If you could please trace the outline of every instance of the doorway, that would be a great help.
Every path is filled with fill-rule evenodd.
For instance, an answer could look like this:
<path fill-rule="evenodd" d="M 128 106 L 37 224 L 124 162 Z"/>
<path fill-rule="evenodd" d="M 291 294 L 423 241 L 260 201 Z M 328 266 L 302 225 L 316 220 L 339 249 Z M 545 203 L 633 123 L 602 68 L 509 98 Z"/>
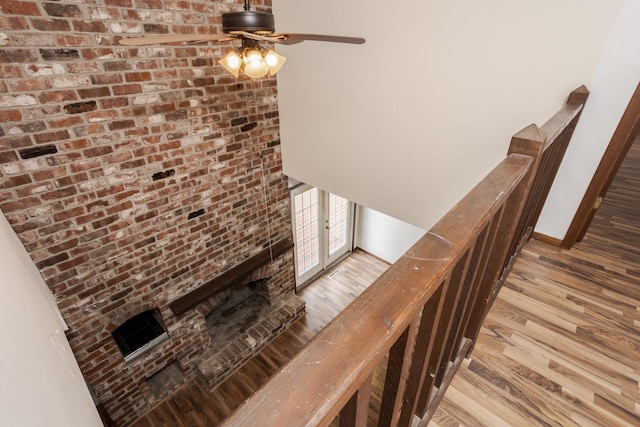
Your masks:
<path fill-rule="evenodd" d="M 619 168 L 630 149 L 640 129 L 640 85 L 639 83 L 615 131 L 587 190 L 570 225 L 561 245 L 565 249 L 570 249 L 577 242 L 582 240 L 604 197 Z"/>
<path fill-rule="evenodd" d="M 351 251 L 352 247 L 352 236 L 354 213 L 354 203 L 337 195 L 324 191 L 306 184 L 295 187 L 291 192 L 292 223 L 295 247 L 294 252 L 297 290 L 301 288 L 312 279 L 327 269 Z"/>

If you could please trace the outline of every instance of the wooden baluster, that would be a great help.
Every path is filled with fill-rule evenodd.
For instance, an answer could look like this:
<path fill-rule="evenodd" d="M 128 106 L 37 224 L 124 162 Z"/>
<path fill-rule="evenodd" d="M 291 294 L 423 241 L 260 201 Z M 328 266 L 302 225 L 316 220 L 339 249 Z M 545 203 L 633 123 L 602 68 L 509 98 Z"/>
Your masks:
<path fill-rule="evenodd" d="M 527 198 L 527 204 L 523 214 L 523 223 L 518 232 L 518 238 L 526 234 L 527 239 L 535 227 L 551 187 L 581 114 L 582 109 L 588 98 L 589 92 L 584 85 L 572 91 L 569 95 L 566 106 L 540 128 L 535 125 L 531 125 L 516 134 L 512 139 L 508 152 L 529 155 L 536 159 L 531 171 L 531 178 L 533 182 L 530 194 Z"/>
<path fill-rule="evenodd" d="M 425 379 L 418 402 L 417 415 L 421 417 L 424 416 L 430 398 L 434 387 L 437 387 L 436 378 L 443 360 L 446 342 L 450 332 L 453 319 L 453 310 L 457 303 L 460 293 L 460 283 L 467 264 L 468 251 L 457 262 L 448 281 L 444 304 L 441 315 L 437 322 L 437 332 L 434 346 L 434 350 L 431 354 L 428 369 L 428 375 Z"/>
<path fill-rule="evenodd" d="M 390 349 L 383 392 L 378 425 L 379 427 L 396 426 L 398 425 L 409 373 L 420 320 L 420 314 L 402 334 Z"/>
<path fill-rule="evenodd" d="M 458 288 L 457 299 L 451 313 L 452 318 L 441 361 L 439 370 L 436 377 L 436 386 L 440 389 L 445 374 L 448 369 L 450 364 L 455 358 L 458 350 L 453 345 L 458 341 L 457 336 L 468 297 L 469 297 L 473 274 L 472 267 L 472 261 L 477 264 L 477 257 L 479 253 L 477 240 L 472 243 L 470 248 L 465 256 L 464 266 L 462 270 L 460 278 L 458 281 Z"/>
<path fill-rule="evenodd" d="M 373 374 L 371 374 L 360 387 L 341 411 L 339 417 L 339 427 L 366 427 L 368 414 L 369 404 L 373 379 Z"/>
<path fill-rule="evenodd" d="M 454 347 L 459 352 L 471 313 L 476 304 L 479 288 L 485 274 L 487 263 L 491 250 L 489 242 L 493 241 L 497 227 L 493 225 L 496 222 L 492 220 L 482 231 L 478 238 L 478 243 L 480 247 L 478 259 L 476 263 L 472 262 L 474 274 L 473 280 L 467 300 L 466 306 L 461 319 Z M 502 211 L 501 209 L 497 215 L 501 215 Z"/>
<path fill-rule="evenodd" d="M 410 426 L 416 412 L 418 401 L 418 393 L 422 390 L 425 379 L 428 372 L 428 363 L 432 352 L 433 352 L 437 322 L 441 315 L 444 304 L 445 286 L 448 282 L 443 282 L 439 287 L 435 294 L 428 300 L 426 305 L 424 306 L 413 357 L 409 379 L 400 418 L 399 425 L 404 426 Z"/>
<path fill-rule="evenodd" d="M 526 180 L 523 180 L 509 197 L 499 215 L 494 218 L 497 228 L 494 241 L 489 242 L 491 249 L 491 255 L 488 260 L 484 276 L 479 286 L 477 298 L 471 311 L 464 335 L 474 343 L 475 343 L 485 316 L 489 309 L 492 297 L 497 291 L 498 282 L 505 264 L 512 242 L 518 238 L 514 233 L 522 212 L 523 202 L 528 189 Z M 473 345 L 469 351 L 473 350 Z"/>

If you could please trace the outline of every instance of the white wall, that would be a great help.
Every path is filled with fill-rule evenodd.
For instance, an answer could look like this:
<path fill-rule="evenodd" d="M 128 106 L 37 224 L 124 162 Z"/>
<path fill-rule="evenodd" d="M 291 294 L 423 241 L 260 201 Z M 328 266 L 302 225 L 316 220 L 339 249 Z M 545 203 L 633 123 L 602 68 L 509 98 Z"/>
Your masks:
<path fill-rule="evenodd" d="M 563 239 L 600 161 L 621 118 L 640 80 L 640 0 L 627 0 L 622 9 L 618 20 L 612 32 L 589 86 L 591 94 L 560 169 L 536 228 L 538 232 L 559 239 Z"/>
<path fill-rule="evenodd" d="M 419 239 L 427 232 L 425 230 L 376 211 L 362 206 L 358 206 L 357 211 L 356 246 L 390 263 L 394 263 L 405 252 Z"/>
<path fill-rule="evenodd" d="M 63 324 L 54 305 L 53 298 L 27 253 L 0 211 L 0 262 L 2 298 L 0 298 L 0 324 L 2 328 L 2 344 L 0 348 L 0 423 L 4 426 L 39 427 L 76 427 L 102 426 L 101 422 L 65 336 Z"/>
<path fill-rule="evenodd" d="M 368 207 L 428 229 L 504 157 L 512 134 L 534 121 L 540 125 L 561 107 L 571 90 L 589 81 L 623 0 L 457 0 L 413 0 L 402 2 L 351 0 L 273 0 L 277 30 L 282 31 L 364 36 L 368 42 L 360 46 L 313 42 L 277 47 L 289 59 L 278 75 L 283 160 L 285 174 L 346 197 Z"/>

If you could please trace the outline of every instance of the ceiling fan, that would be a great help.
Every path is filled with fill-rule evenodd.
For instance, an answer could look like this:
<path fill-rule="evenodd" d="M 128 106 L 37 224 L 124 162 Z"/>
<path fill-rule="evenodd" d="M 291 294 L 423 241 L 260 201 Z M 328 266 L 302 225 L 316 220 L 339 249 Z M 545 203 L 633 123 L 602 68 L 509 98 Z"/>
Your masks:
<path fill-rule="evenodd" d="M 264 77 L 267 73 L 274 75 L 282 66 L 287 59 L 272 50 L 266 50 L 258 42 L 265 42 L 289 45 L 300 43 L 306 40 L 315 41 L 357 44 L 365 44 L 365 38 L 315 34 L 283 33 L 276 33 L 274 16 L 270 13 L 254 11 L 250 10 L 249 0 L 244 0 L 244 11 L 222 14 L 222 35 L 212 34 L 162 35 L 121 39 L 119 43 L 126 46 L 139 46 L 168 43 L 195 43 L 212 41 L 223 42 L 240 39 L 242 43 L 242 48 L 230 52 L 223 58 L 218 61 L 226 70 L 238 77 L 241 72 L 252 78 Z"/>

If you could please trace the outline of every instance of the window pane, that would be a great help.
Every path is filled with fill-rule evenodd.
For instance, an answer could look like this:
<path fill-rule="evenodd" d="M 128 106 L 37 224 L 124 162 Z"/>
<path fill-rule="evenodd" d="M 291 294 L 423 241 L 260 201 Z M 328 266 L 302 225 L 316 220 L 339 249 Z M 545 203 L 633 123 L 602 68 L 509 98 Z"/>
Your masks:
<path fill-rule="evenodd" d="M 320 263 L 319 253 L 318 218 L 318 192 L 317 188 L 313 188 L 295 196 L 294 200 L 294 204 L 296 223 L 296 227 L 295 231 L 296 235 L 297 275 L 300 276 Z"/>
<path fill-rule="evenodd" d="M 348 200 L 333 194 L 329 194 L 329 255 L 333 254 L 344 247 L 347 243 L 348 223 Z"/>

